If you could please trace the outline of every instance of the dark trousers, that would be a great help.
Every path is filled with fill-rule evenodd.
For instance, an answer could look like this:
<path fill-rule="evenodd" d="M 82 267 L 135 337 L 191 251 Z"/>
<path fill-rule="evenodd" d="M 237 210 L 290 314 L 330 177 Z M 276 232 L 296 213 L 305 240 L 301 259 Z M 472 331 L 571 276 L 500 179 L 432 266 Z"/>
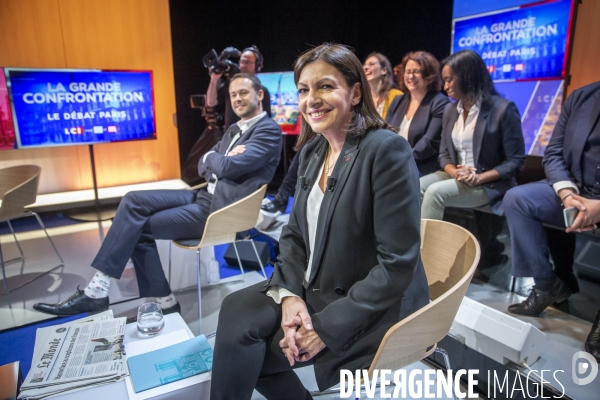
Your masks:
<path fill-rule="evenodd" d="M 303 400 L 312 398 L 292 369 L 312 364 L 312 360 L 290 366 L 279 345 L 279 341 L 283 338 L 283 332 L 280 326 L 282 314 L 280 305 L 276 304 L 274 300 L 260 291 L 264 286 L 264 281 L 226 296 L 221 308 L 216 335 L 211 383 L 211 399 L 234 399 L 238 400 L 250 399 L 254 389 L 270 400 Z"/>
<path fill-rule="evenodd" d="M 503 200 L 504 209 L 510 231 L 512 254 L 512 275 L 518 277 L 530 277 L 548 279 L 555 277 L 549 257 L 549 241 L 543 224 L 547 223 L 559 227 L 565 227 L 562 208 L 560 200 L 546 179 L 545 180 L 511 188 L 506 194 Z M 566 253 L 574 252 L 574 234 L 568 234 L 568 241 L 563 244 Z M 555 246 L 560 244 L 553 240 Z"/>
<path fill-rule="evenodd" d="M 286 174 L 278 192 L 278 197 L 283 198 L 287 200 L 287 198 L 294 195 L 296 183 L 297 183 L 299 164 L 300 149 L 296 153 L 293 158 L 288 170 Z"/>
<path fill-rule="evenodd" d="M 133 261 L 141 297 L 163 297 L 170 294 L 171 290 L 163 272 L 155 241 L 157 239 L 173 240 L 198 238 L 202 236 L 206 220 L 209 214 L 212 195 L 203 190 L 198 192 L 190 190 L 151 190 L 128 192 L 121 201 L 111 227 L 96 257 L 92 263 L 93 267 L 114 278 L 120 278 L 129 258 Z"/>

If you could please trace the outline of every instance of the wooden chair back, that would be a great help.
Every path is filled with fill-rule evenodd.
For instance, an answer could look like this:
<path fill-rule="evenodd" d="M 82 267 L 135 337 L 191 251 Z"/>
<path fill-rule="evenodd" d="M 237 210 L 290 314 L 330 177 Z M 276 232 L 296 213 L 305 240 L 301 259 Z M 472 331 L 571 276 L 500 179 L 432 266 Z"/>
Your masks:
<path fill-rule="evenodd" d="M 254 227 L 256 224 L 260 210 L 261 204 L 266 192 L 267 185 L 263 185 L 258 190 L 242 199 L 210 214 L 207 220 L 202 238 L 197 245 L 187 245 L 189 241 L 174 241 L 175 245 L 184 248 L 200 248 L 234 242 L 236 239 L 236 233 L 246 231 Z"/>
<path fill-rule="evenodd" d="M 431 302 L 427 305 L 391 327 L 383 338 L 369 371 L 371 377 L 374 369 L 386 369 L 397 370 L 420 360 L 435 350 L 436 343 L 445 337 L 448 333 L 478 264 L 480 256 L 480 247 L 473 235 L 462 227 L 443 221 L 422 219 L 421 224 L 421 257 L 427 277 Z"/>
<path fill-rule="evenodd" d="M 21 165 L 5 168 L 0 170 L 0 221 L 6 221 L 23 215 L 25 211 L 25 207 L 35 203 L 39 184 L 39 178 L 41 171 L 41 167 L 34 165 Z"/>

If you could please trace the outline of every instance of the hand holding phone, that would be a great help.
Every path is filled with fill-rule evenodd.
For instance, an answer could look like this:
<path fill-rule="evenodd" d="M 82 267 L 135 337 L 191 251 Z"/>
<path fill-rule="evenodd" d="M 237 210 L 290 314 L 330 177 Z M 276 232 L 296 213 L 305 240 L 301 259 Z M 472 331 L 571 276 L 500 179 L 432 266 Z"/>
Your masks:
<path fill-rule="evenodd" d="M 571 206 L 573 207 L 565 208 L 563 211 L 565 224 L 567 228 L 571 226 L 574 222 L 579 212 L 579 208 L 578 210 L 575 206 Z"/>

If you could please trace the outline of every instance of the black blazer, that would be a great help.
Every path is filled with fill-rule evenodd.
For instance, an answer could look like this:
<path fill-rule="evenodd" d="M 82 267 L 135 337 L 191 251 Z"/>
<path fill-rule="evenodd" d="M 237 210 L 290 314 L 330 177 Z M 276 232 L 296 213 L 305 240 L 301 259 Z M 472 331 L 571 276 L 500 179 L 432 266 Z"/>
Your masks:
<path fill-rule="evenodd" d="M 346 368 L 353 370 L 369 366 L 384 335 L 391 326 L 428 303 L 429 298 L 427 281 L 420 258 L 420 202 L 418 172 L 407 141 L 388 129 L 369 131 L 363 138 L 347 137 L 331 177 L 336 180 L 332 191 L 326 189 L 319 214 L 310 280 L 307 284 L 303 284 L 310 253 L 306 215 L 307 199 L 323 165 L 329 143 L 320 135 L 302 149 L 294 206 L 287 226 L 283 228 L 280 240 L 280 255 L 271 279 L 265 284 L 264 291 L 274 285 L 288 289 L 305 300 L 316 331 L 328 348 L 316 356 L 314 365 L 317 382 L 321 390 L 339 383 L 339 369 Z"/>
<path fill-rule="evenodd" d="M 499 215 L 503 214 L 501 201 L 507 190 L 517 185 L 516 176 L 522 169 L 526 158 L 520 116 L 517 107 L 513 102 L 494 95 L 488 103 L 483 101 L 476 124 L 473 139 L 473 153 L 477 174 L 494 169 L 500 174 L 501 179 L 483 184 L 485 190 L 488 196 L 493 212 Z M 444 111 L 442 137 L 440 148 L 440 165 L 442 169 L 448 164 L 458 165 L 458 157 L 452 141 L 452 131 L 459 116 L 456 102 L 447 105 Z"/>
<path fill-rule="evenodd" d="M 270 182 L 279 163 L 282 139 L 281 130 L 278 124 L 267 115 L 265 115 L 239 138 L 235 145 L 247 145 L 244 153 L 228 158 L 225 153 L 233 137 L 240 129 L 237 124 L 233 124 L 225 133 L 222 139 L 211 149 L 212 153 L 208 154 L 204 163 L 204 155 L 200 158 L 198 166 L 199 175 L 207 180 L 211 180 L 213 172 L 219 179 L 212 198 L 210 211 L 211 213 L 247 196 L 255 191 L 263 185 Z"/>
<path fill-rule="evenodd" d="M 596 82 L 573 91 L 565 102 L 560 116 L 544 154 L 543 165 L 550 184 L 562 181 L 570 181 L 574 183 L 581 189 L 584 181 L 582 167 L 583 153 L 591 133 L 600 116 L 600 82 Z M 594 177 L 590 176 L 587 180 L 594 181 Z M 588 173 L 595 173 L 594 170 Z"/>
<path fill-rule="evenodd" d="M 407 139 L 412 148 L 412 153 L 422 176 L 439 170 L 440 167 L 438 158 L 442 128 L 442 119 L 445 106 L 449 103 L 447 96 L 438 92 L 428 92 L 422 101 L 413 117 L 409 129 Z M 389 108 L 385 119 L 390 125 L 398 127 L 401 125 L 411 100 L 410 92 L 396 98 L 392 102 Z"/>

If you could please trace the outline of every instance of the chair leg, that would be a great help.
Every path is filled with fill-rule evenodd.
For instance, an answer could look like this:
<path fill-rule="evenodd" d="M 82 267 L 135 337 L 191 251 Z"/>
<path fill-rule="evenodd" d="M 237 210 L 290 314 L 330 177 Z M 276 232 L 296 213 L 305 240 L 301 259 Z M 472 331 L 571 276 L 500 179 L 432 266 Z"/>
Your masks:
<path fill-rule="evenodd" d="M 516 277 L 513 276 L 512 279 L 511 287 L 510 292 L 513 293 L 514 293 L 515 286 L 516 282 Z"/>
<path fill-rule="evenodd" d="M 22 261 L 24 258 L 24 254 L 15 233 L 13 228 L 12 225 L 8 219 L 7 223 L 13 236 L 14 240 L 20 254 L 20 256 L 9 260 L 4 261 L 3 265 L 7 265 L 15 262 Z"/>
<path fill-rule="evenodd" d="M 42 228 L 47 237 L 51 244 L 56 254 L 60 260 L 62 265 L 64 262 L 51 238 L 48 234 L 44 225 L 41 219 L 37 213 L 33 212 L 32 213 L 36 218 L 39 224 Z"/>
<path fill-rule="evenodd" d="M 260 266 L 264 277 L 266 278 L 264 279 L 268 279 L 262 262 L 256 248 L 254 241 L 251 238 L 250 241 L 251 243 Z"/>
<path fill-rule="evenodd" d="M 3 281 L 4 289 L 4 294 L 8 294 L 9 293 L 7 285 L 7 281 L 5 271 L 5 264 L 3 258 L 1 243 L 0 241 L 0 263 L 2 270 Z"/>
<path fill-rule="evenodd" d="M 168 282 L 170 286 L 171 284 L 171 265 L 172 259 L 171 261 L 172 251 L 172 241 L 169 241 L 169 253 L 168 272 Z"/>
<path fill-rule="evenodd" d="M 5 271 L 5 265 L 11 262 L 21 260 L 22 263 L 24 263 L 24 258 L 23 253 L 12 226 L 9 221 L 7 221 L 21 255 L 21 257 L 5 262 L 3 260 L 2 253 L 0 247 L 0 263 L 2 264 L 2 268 L 3 284 L 5 291 L 3 295 L 9 294 L 16 290 L 21 288 L 41 277 L 46 275 L 55 270 L 59 268 L 64 267 L 64 261 L 60 255 L 54 243 L 48 233 L 41 219 L 37 213 L 31 211 L 31 214 L 35 216 L 40 226 L 43 230 L 46 236 L 50 242 L 56 254 L 61 262 L 62 263 L 42 273 L 37 274 L 35 277 L 24 283 L 12 289 L 8 290 L 7 281 Z M 23 264 L 20 272 L 23 273 Z"/>
<path fill-rule="evenodd" d="M 437 347 L 434 351 L 434 352 L 442 355 L 446 369 L 448 372 L 451 368 L 451 366 L 448 354 L 443 348 Z M 454 386 L 453 384 L 452 391 L 452 392 L 454 400 L 458 400 L 456 396 L 456 394 L 454 390 Z"/>
<path fill-rule="evenodd" d="M 198 320 L 199 328 L 199 334 L 202 334 L 202 321 L 201 298 L 201 275 L 200 252 L 200 248 L 198 248 L 197 251 L 196 263 L 197 269 L 197 283 L 198 287 L 197 291 L 198 303 L 198 314 L 199 322 Z"/>
<path fill-rule="evenodd" d="M 233 243 L 233 244 L 236 255 L 242 276 L 242 277 L 241 281 L 245 281 L 245 277 L 243 268 L 239 254 L 236 244 L 235 240 Z"/>

